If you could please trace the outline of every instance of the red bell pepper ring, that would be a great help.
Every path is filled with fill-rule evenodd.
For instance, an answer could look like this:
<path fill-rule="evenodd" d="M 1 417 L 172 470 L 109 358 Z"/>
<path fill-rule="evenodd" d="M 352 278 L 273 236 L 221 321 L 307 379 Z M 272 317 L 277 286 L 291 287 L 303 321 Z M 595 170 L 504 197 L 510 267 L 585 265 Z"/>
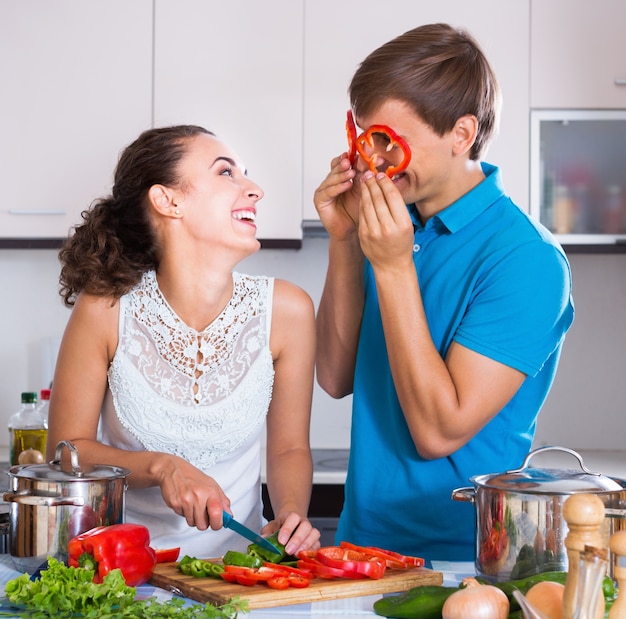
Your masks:
<path fill-rule="evenodd" d="M 104 577 L 111 571 L 115 569 L 120 569 L 127 585 L 133 587 L 146 583 L 152 575 L 156 564 L 156 553 L 150 546 L 150 539 L 149 530 L 143 525 L 129 523 L 106 526 L 96 527 L 71 539 L 68 544 L 68 563 L 70 567 L 84 567 L 95 571 L 93 583 L 101 583 Z"/>
<path fill-rule="evenodd" d="M 348 155 L 351 165 L 355 163 L 357 153 L 363 158 L 372 172 L 377 173 L 377 159 L 380 155 L 374 151 L 374 143 L 375 135 L 383 135 L 388 141 L 385 148 L 386 153 L 397 147 L 402 150 L 402 160 L 396 165 L 391 165 L 384 171 L 389 178 L 405 170 L 409 165 L 411 158 L 411 151 L 407 142 L 392 129 L 385 125 L 374 125 L 358 136 L 352 111 L 347 110 L 346 131 L 348 143 Z"/>
<path fill-rule="evenodd" d="M 318 549 L 315 556 L 320 562 L 328 566 L 356 573 L 374 579 L 379 579 L 384 575 L 386 568 L 385 561 L 371 555 L 338 546 L 331 546 Z"/>
<path fill-rule="evenodd" d="M 180 547 L 171 548 L 163 549 L 158 548 L 154 549 L 155 551 L 157 564 L 162 563 L 174 562 L 178 559 L 180 552 Z"/>
<path fill-rule="evenodd" d="M 356 126 L 353 115 L 351 110 L 348 110 L 347 115 L 346 126 L 346 130 L 348 145 L 348 157 L 352 166 L 354 163 L 356 158 L 357 150 L 357 133 Z"/>
<path fill-rule="evenodd" d="M 392 551 L 371 546 L 359 546 L 345 541 L 341 541 L 340 546 L 377 557 L 386 561 L 386 568 L 393 569 L 406 569 L 412 567 L 422 567 L 426 564 L 423 558 L 405 555 Z"/>

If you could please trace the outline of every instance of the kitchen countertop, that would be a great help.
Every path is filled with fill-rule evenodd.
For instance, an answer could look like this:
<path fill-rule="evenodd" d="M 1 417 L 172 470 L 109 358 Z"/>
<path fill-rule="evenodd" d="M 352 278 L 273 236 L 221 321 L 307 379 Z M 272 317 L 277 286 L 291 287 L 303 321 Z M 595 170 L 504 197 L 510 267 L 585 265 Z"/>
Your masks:
<path fill-rule="evenodd" d="M 362 619 L 366 617 L 380 617 L 372 611 L 373 603 L 382 596 L 379 594 L 368 596 L 342 599 L 253 610 L 248 613 L 240 613 L 241 619 L 247 618 L 256 619 L 275 617 L 281 619 L 317 619 L 322 616 L 337 617 L 344 619 Z M 433 569 L 444 574 L 444 586 L 457 586 L 465 576 L 475 575 L 474 564 L 470 562 L 433 562 Z M 20 572 L 15 570 L 12 564 L 10 556 L 6 554 L 0 554 L 0 593 L 4 594 L 4 585 L 10 580 L 19 576 Z M 173 597 L 171 593 L 162 589 L 148 585 L 138 586 L 138 594 L 142 596 L 153 596 L 162 602 Z M 188 603 L 196 603 L 189 599 Z"/>

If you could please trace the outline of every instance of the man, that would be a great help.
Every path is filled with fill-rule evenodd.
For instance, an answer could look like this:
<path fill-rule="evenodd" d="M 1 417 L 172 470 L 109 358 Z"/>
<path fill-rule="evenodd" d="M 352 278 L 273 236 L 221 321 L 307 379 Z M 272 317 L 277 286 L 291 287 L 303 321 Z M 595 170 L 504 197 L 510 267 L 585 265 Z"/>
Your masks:
<path fill-rule="evenodd" d="M 349 152 L 332 160 L 330 173 L 315 192 L 315 205 L 329 236 L 329 266 L 317 318 L 317 371 L 319 384 L 334 398 L 353 393 L 351 448 L 344 502 L 336 539 L 444 560 L 473 560 L 475 532 L 472 506 L 451 501 L 452 489 L 467 485 L 471 476 L 518 467 L 532 444 L 537 415 L 552 385 L 564 337 L 574 318 L 569 263 L 550 233 L 523 212 L 504 193 L 498 168 L 479 160 L 497 128 L 500 95 L 498 83 L 482 51 L 470 36 L 443 23 L 413 29 L 372 52 L 355 72 L 349 91 L 357 125 L 366 130 L 374 126 L 375 139 L 366 137 L 352 165 Z M 401 166 L 407 148 L 411 151 L 407 169 L 387 176 L 386 169 Z"/>

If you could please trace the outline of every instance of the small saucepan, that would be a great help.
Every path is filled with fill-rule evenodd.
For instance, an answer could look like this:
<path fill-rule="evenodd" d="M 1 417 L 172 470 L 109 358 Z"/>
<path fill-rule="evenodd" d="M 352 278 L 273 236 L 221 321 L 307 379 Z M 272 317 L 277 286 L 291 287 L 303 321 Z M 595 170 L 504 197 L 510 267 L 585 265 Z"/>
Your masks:
<path fill-rule="evenodd" d="M 47 464 L 17 465 L 8 469 L 10 492 L 4 493 L 4 500 L 9 503 L 9 553 L 16 568 L 33 574 L 51 556 L 61 561 L 67 561 L 67 544 L 71 538 L 96 526 L 104 526 L 124 522 L 126 479 L 131 471 L 117 466 L 101 465 L 81 467 L 77 448 L 70 441 L 62 441 L 57 445 L 54 460 Z M 62 462 L 63 448 L 68 448 L 70 455 L 69 462 Z"/>
<path fill-rule="evenodd" d="M 596 493 L 605 505 L 607 515 L 601 533 L 607 549 L 610 536 L 616 531 L 626 527 L 626 481 L 587 470 L 579 453 L 567 448 L 548 445 L 530 452 L 519 469 L 471 477 L 472 486 L 452 491 L 452 500 L 472 502 L 476 505 L 476 554 L 475 565 L 477 573 L 496 582 L 506 581 L 553 570 L 566 572 L 568 565 L 567 552 L 564 544 L 568 529 L 563 513 L 563 504 L 574 493 Z M 529 467 L 530 461 L 535 455 L 550 450 L 563 451 L 575 457 L 581 467 L 577 470 L 539 468 Z M 612 575 L 612 559 L 609 570 Z"/>

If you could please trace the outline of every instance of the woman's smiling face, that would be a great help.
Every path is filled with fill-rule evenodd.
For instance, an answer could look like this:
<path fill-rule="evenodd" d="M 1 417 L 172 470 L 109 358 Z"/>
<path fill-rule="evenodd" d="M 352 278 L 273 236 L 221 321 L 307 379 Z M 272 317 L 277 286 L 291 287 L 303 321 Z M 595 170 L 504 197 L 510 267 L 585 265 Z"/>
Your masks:
<path fill-rule="evenodd" d="M 257 212 L 257 203 L 264 195 L 262 188 L 248 178 L 244 167 L 237 155 L 225 144 L 213 136 L 202 134 L 190 140 L 187 152 L 179 164 L 181 183 L 177 206 L 183 215 L 183 220 L 190 233 L 195 236 L 199 235 L 214 242 L 232 243 L 235 234 L 237 238 L 253 239 L 257 248 L 255 219 Z"/>

